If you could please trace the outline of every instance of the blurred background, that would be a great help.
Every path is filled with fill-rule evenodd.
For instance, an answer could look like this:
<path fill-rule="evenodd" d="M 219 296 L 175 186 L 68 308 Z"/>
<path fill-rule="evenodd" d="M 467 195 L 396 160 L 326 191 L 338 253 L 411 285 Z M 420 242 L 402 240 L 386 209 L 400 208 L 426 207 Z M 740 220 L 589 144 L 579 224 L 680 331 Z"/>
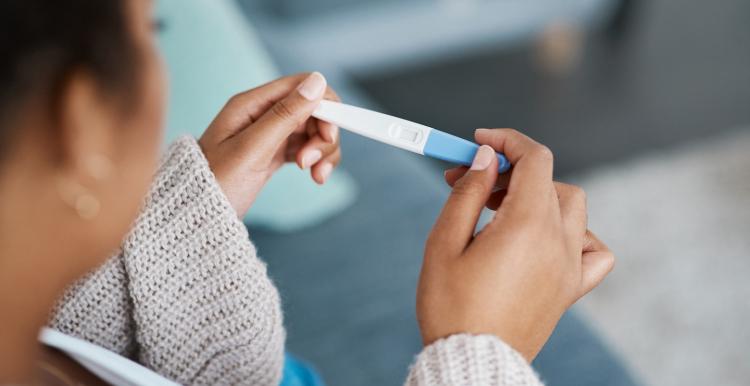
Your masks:
<path fill-rule="evenodd" d="M 549 146 L 556 155 L 556 178 L 581 185 L 588 191 L 591 226 L 619 257 L 615 272 L 567 316 L 535 365 L 549 385 L 750 385 L 750 195 L 750 2 L 743 0 L 533 0 L 227 0 L 225 12 L 243 17 L 201 29 L 210 35 L 230 24 L 245 24 L 241 31 L 249 40 L 236 44 L 200 71 L 215 76 L 232 72 L 247 48 L 253 63 L 238 72 L 273 75 L 312 70 L 322 71 L 345 101 L 396 115 L 470 139 L 477 127 L 514 127 Z M 441 180 L 444 165 L 344 133 L 344 164 L 333 186 L 321 190 L 296 184 L 292 175 L 276 178 L 269 194 L 249 215 L 250 232 L 284 297 L 290 350 L 314 364 L 329 385 L 400 384 L 414 355 L 421 347 L 413 313 L 414 293 L 424 239 L 448 191 Z M 172 87 L 177 99 L 190 93 L 195 71 L 177 72 Z M 182 2 L 173 12 L 176 28 L 195 29 L 207 12 L 189 20 Z M 237 39 L 238 29 L 203 40 L 206 49 Z M 204 57 L 192 42 L 182 57 L 178 49 L 166 52 L 177 60 Z M 295 195 L 302 191 L 316 195 L 318 202 L 300 207 Z M 225 96 L 214 81 L 199 86 Z M 230 91 L 240 82 L 229 76 Z M 268 219 L 290 218 L 283 224 Z M 253 86 L 253 79 L 238 86 Z"/>

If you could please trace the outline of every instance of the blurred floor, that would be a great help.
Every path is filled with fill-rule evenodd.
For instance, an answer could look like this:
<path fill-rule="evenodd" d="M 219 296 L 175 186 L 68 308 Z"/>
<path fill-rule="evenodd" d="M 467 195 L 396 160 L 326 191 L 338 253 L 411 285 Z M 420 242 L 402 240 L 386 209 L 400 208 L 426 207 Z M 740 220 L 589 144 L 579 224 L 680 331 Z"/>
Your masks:
<path fill-rule="evenodd" d="M 617 267 L 604 284 L 583 301 L 582 307 L 598 327 L 646 381 L 653 385 L 710 385 L 737 386 L 750 384 L 750 327 L 750 285 L 747 280 L 750 273 L 750 126 L 743 130 L 665 152 L 655 152 L 621 165 L 599 168 L 576 179 L 588 192 L 591 229 L 596 230 L 618 256 Z"/>

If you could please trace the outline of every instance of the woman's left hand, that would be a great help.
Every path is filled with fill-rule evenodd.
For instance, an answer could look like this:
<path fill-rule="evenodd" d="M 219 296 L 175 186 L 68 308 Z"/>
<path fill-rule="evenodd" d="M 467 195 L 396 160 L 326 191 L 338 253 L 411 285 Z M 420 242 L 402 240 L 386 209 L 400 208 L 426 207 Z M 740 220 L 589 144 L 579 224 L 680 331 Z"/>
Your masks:
<path fill-rule="evenodd" d="M 275 171 L 286 162 L 296 162 L 301 169 L 310 169 L 313 180 L 319 184 L 324 184 L 340 161 L 339 129 L 332 124 L 314 119 L 311 115 L 322 99 L 339 100 L 338 96 L 328 87 L 324 77 L 319 72 L 281 78 L 259 87 L 232 97 L 201 137 L 199 143 L 221 187 L 240 217 L 244 216 L 265 184 Z"/>

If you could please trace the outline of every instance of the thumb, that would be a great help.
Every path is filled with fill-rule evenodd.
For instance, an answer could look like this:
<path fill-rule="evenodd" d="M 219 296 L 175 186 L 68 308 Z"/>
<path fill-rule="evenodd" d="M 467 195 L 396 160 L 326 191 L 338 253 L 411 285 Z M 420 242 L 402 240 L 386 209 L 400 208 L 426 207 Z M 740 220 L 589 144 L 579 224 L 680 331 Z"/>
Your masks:
<path fill-rule="evenodd" d="M 478 149 L 471 167 L 467 173 L 456 182 L 450 195 L 430 235 L 428 244 L 440 247 L 434 249 L 451 256 L 456 256 L 462 253 L 473 236 L 476 224 L 488 198 L 491 193 L 498 175 L 497 170 L 497 158 L 493 149 L 487 145 L 483 145 Z"/>
<path fill-rule="evenodd" d="M 322 74 L 314 72 L 301 82 L 297 88 L 288 95 L 277 102 L 247 129 L 242 132 L 240 142 L 248 146 L 243 150 L 253 152 L 257 157 L 262 159 L 266 158 L 270 159 L 277 151 L 279 147 L 291 134 L 311 117 L 312 112 L 316 109 L 324 95 L 328 85 Z"/>

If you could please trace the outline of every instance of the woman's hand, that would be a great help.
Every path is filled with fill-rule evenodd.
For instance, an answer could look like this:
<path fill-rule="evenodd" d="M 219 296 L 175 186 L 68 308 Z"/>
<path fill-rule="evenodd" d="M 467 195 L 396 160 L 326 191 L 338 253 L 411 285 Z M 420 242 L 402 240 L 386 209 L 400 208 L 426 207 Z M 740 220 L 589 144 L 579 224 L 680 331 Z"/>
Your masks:
<path fill-rule="evenodd" d="M 477 142 L 483 145 L 478 152 L 471 169 L 461 168 L 449 170 L 445 175 L 453 190 L 427 241 L 417 297 L 417 314 L 425 345 L 455 333 L 494 334 L 512 346 L 530 361 L 536 356 L 567 308 L 600 283 L 614 266 L 614 255 L 587 228 L 587 212 L 584 192 L 578 187 L 553 182 L 553 158 L 550 150 L 516 131 L 507 129 L 490 130 L 480 129 L 475 134 Z M 514 166 L 509 177 L 498 178 L 495 151 L 503 152 Z M 474 231 L 481 211 L 484 205 L 497 210 L 493 219 L 475 236 Z"/>
<path fill-rule="evenodd" d="M 310 168 L 313 181 L 323 185 L 340 161 L 340 154 L 338 128 L 328 123 L 310 117 L 322 99 L 339 100 L 338 96 L 328 87 L 323 76 L 319 72 L 285 77 L 232 97 L 198 141 L 221 187 L 239 216 L 243 216 L 251 206 L 261 189 L 276 170 L 286 162 L 295 161 L 301 169 Z"/>

